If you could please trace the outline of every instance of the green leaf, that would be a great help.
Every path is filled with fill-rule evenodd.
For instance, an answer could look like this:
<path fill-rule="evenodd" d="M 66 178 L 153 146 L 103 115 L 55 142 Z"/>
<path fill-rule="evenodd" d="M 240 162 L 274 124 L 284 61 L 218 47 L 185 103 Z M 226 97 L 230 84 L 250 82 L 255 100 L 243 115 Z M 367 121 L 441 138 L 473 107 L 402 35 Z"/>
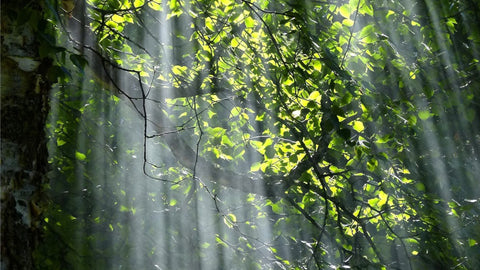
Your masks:
<path fill-rule="evenodd" d="M 369 199 L 368 202 L 370 206 L 375 207 L 376 207 L 378 203 L 380 200 L 379 198 L 372 198 L 374 199 Z"/>
<path fill-rule="evenodd" d="M 76 159 L 79 160 L 84 161 L 86 159 L 86 155 L 80 152 L 76 151 L 75 154 Z"/>
<path fill-rule="evenodd" d="M 379 191 L 379 196 L 380 200 L 379 200 L 377 205 L 379 206 L 377 207 L 381 207 L 387 203 L 388 195 L 382 191 Z"/>
<path fill-rule="evenodd" d="M 224 216 L 224 222 L 229 228 L 233 228 L 233 227 L 235 224 L 237 220 L 235 215 L 232 213 L 230 213 Z"/>
<path fill-rule="evenodd" d="M 321 96 L 319 91 L 314 91 L 310 93 L 309 98 L 310 100 L 314 100 L 319 102 L 321 100 L 319 99 Z"/>
<path fill-rule="evenodd" d="M 366 25 L 359 33 L 359 39 L 368 44 L 368 43 L 372 43 L 376 41 L 377 40 L 377 36 L 375 33 L 375 26 L 373 25 Z"/>
<path fill-rule="evenodd" d="M 214 23 L 212 19 L 213 18 L 207 17 L 205 20 L 205 25 L 207 28 L 209 30 L 213 32 L 215 31 Z"/>
<path fill-rule="evenodd" d="M 107 20 L 106 25 L 110 27 L 110 28 L 117 29 L 118 25 L 118 24 L 111 20 L 109 21 L 108 22 Z"/>
<path fill-rule="evenodd" d="M 322 71 L 322 65 L 321 61 L 317 60 L 313 60 L 312 62 L 314 69 L 320 72 Z"/>
<path fill-rule="evenodd" d="M 418 113 L 418 117 L 422 120 L 426 120 L 432 116 L 433 115 L 429 112 L 431 111 L 425 110 L 423 110 Z"/>
<path fill-rule="evenodd" d="M 175 65 L 174 67 L 173 65 L 172 72 L 176 75 L 181 75 L 185 74 L 185 73 L 187 69 L 187 68 L 188 67 L 184 66 Z"/>
<path fill-rule="evenodd" d="M 234 146 L 234 144 L 227 135 L 223 135 L 221 141 L 222 144 L 232 147 Z"/>
<path fill-rule="evenodd" d="M 231 0 L 221 0 L 222 3 L 226 6 L 228 6 L 232 4 L 234 2 Z"/>
<path fill-rule="evenodd" d="M 250 145 L 254 147 L 257 150 L 259 150 L 263 148 L 263 142 L 260 141 L 250 140 Z"/>
<path fill-rule="evenodd" d="M 260 170 L 261 168 L 262 163 L 261 162 L 257 162 L 253 164 L 252 165 L 250 169 L 251 172 L 255 172 Z"/>
<path fill-rule="evenodd" d="M 241 41 L 240 38 L 236 37 L 235 37 L 231 40 L 231 44 L 230 45 L 234 48 L 238 47 Z"/>
<path fill-rule="evenodd" d="M 244 22 L 246 27 L 249 28 L 251 28 L 255 26 L 255 20 L 251 17 L 247 17 Z"/>
<path fill-rule="evenodd" d="M 368 161 L 367 165 L 367 169 L 372 172 L 375 171 L 378 166 L 378 160 L 374 158 L 372 158 Z"/>
<path fill-rule="evenodd" d="M 57 142 L 56 140 L 57 144 L 57 146 L 61 146 L 65 144 L 67 142 L 61 139 L 62 138 L 57 138 Z"/>
<path fill-rule="evenodd" d="M 423 183 L 416 183 L 415 186 L 417 190 L 421 191 L 425 191 L 425 187 Z"/>
<path fill-rule="evenodd" d="M 230 112 L 230 116 L 231 118 L 235 117 L 240 114 L 241 111 L 242 113 L 242 108 L 237 106 L 238 107 L 233 107 Z"/>
<path fill-rule="evenodd" d="M 155 1 L 149 1 L 148 4 L 151 9 L 158 11 L 162 11 L 162 6 L 158 3 Z"/>
<path fill-rule="evenodd" d="M 278 202 L 274 204 L 271 204 L 272 211 L 277 214 L 281 214 L 283 212 L 283 208 L 278 204 L 281 202 Z"/>
<path fill-rule="evenodd" d="M 479 243 L 474 239 L 468 239 L 468 243 L 470 247 L 477 245 Z"/>
<path fill-rule="evenodd" d="M 343 5 L 339 8 L 339 11 L 340 15 L 344 17 L 345 18 L 349 19 L 351 15 L 351 11 L 349 5 L 347 4 Z"/>
<path fill-rule="evenodd" d="M 116 14 L 114 14 L 111 18 L 114 22 L 119 23 L 123 23 L 125 20 L 126 19 L 122 16 L 120 16 Z"/>
<path fill-rule="evenodd" d="M 133 3 L 134 7 L 140 7 L 144 5 L 144 0 L 134 0 L 134 5 Z"/>
<path fill-rule="evenodd" d="M 353 129 L 354 129 L 358 132 L 362 132 L 364 129 L 364 124 L 360 121 L 354 121 L 353 124 Z"/>
<path fill-rule="evenodd" d="M 207 129 L 208 134 L 214 137 L 220 137 L 224 135 L 226 131 L 227 130 L 221 127 L 214 127 L 216 128 L 211 128 Z"/>

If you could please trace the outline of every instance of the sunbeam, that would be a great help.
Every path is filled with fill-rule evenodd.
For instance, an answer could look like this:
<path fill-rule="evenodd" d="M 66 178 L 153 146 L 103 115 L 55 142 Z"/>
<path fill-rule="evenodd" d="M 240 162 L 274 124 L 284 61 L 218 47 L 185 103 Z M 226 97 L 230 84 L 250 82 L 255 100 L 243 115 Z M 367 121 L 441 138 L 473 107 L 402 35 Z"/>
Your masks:
<path fill-rule="evenodd" d="M 478 185 L 480 131 L 480 54 L 479 5 L 474 1 L 420 0 L 382 1 L 360 0 L 319 1 L 261 0 L 44 0 L 2 4 L 2 269 L 475 269 L 480 267 L 480 223 L 480 189 Z"/>

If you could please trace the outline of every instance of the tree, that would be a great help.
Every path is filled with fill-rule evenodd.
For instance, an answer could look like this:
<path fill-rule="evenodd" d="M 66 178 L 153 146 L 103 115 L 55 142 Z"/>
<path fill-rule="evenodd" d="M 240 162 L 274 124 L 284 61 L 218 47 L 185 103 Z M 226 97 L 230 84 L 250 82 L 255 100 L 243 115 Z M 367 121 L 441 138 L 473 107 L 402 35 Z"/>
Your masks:
<path fill-rule="evenodd" d="M 1 51 L 1 202 L 1 269 L 34 269 L 34 264 L 32 255 L 37 246 L 42 230 L 39 224 L 42 212 L 46 202 L 43 192 L 43 186 L 46 182 L 48 152 L 46 146 L 45 124 L 49 109 L 48 98 L 51 82 L 47 72 L 51 64 L 51 58 L 41 52 L 46 41 L 41 39 L 40 33 L 47 33 L 51 30 L 45 20 L 41 4 L 30 1 L 1 1 L 1 34 L 2 38 Z"/>
<path fill-rule="evenodd" d="M 478 252 L 478 190 L 474 185 L 478 162 L 478 96 L 478 29 L 473 28 L 478 8 L 474 2 L 418 1 L 376 3 L 372 1 L 306 2 L 274 1 L 89 1 L 70 10 L 47 1 L 58 44 L 47 51 L 54 64 L 48 73 L 59 81 L 52 95 L 54 109 L 49 123 L 51 159 L 50 188 L 52 203 L 42 223 L 45 243 L 34 254 L 40 268 L 143 268 L 272 269 L 353 268 L 360 269 L 473 268 L 480 264 L 474 255 Z M 138 118 L 124 113 L 126 101 Z M 466 163 L 473 171 L 463 170 Z"/>

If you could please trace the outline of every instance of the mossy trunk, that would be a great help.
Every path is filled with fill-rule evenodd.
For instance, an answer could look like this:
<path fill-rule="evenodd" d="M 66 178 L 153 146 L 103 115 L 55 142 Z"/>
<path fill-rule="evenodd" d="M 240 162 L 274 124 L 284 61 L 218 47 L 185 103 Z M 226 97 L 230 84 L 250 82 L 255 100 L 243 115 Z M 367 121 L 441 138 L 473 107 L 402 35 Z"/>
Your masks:
<path fill-rule="evenodd" d="M 46 179 L 48 154 L 46 144 L 45 124 L 49 108 L 48 101 L 50 86 L 46 74 L 51 64 L 49 58 L 40 58 L 37 28 L 36 24 L 42 20 L 42 7 L 35 1 L 1 1 L 1 8 L 1 269 L 35 269 L 33 254 L 41 235 L 40 220 L 46 200 L 42 192 Z"/>

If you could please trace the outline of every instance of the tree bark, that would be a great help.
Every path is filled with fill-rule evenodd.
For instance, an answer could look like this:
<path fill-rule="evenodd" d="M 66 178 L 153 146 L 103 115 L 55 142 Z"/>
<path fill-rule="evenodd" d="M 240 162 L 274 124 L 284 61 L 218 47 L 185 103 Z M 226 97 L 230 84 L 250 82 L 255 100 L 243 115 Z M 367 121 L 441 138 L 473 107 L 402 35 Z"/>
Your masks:
<path fill-rule="evenodd" d="M 35 269 L 33 254 L 39 240 L 41 232 L 40 223 L 42 211 L 47 201 L 44 196 L 42 186 L 46 183 L 47 163 L 48 154 L 46 144 L 45 124 L 49 109 L 48 104 L 48 99 L 50 87 L 46 74 L 51 64 L 51 60 L 47 58 L 41 58 L 39 52 L 40 43 L 38 39 L 37 28 L 43 17 L 42 8 L 36 1 L 1 1 L 1 8 L 1 256 L 0 269 Z"/>

